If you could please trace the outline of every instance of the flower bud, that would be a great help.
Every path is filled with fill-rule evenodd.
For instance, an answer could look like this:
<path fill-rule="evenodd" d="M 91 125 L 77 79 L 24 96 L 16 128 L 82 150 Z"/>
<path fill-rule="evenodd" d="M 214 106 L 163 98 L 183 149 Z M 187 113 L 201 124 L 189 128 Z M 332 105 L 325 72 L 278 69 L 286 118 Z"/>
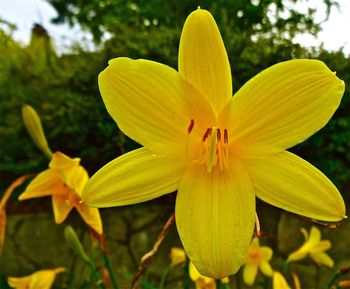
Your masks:
<path fill-rule="evenodd" d="M 43 153 L 51 159 L 52 156 L 52 152 L 49 147 L 42 127 L 41 121 L 38 115 L 34 109 L 30 106 L 28 105 L 23 105 L 22 108 L 22 117 L 26 128 L 29 134 L 36 145 Z"/>

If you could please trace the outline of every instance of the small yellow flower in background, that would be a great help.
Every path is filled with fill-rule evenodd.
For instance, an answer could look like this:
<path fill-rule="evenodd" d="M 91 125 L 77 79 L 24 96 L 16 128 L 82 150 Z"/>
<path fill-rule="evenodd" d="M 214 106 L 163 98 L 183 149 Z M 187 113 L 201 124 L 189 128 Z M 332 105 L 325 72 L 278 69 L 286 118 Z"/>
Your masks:
<path fill-rule="evenodd" d="M 287 262 L 297 261 L 303 259 L 308 256 L 314 260 L 318 265 L 325 265 L 329 267 L 333 267 L 334 263 L 332 259 L 323 251 L 325 251 L 331 248 L 331 242 L 328 240 L 321 240 L 321 235 L 320 230 L 316 227 L 312 225 L 310 232 L 310 236 L 308 233 L 303 227 L 300 232 L 304 235 L 305 241 L 303 245 L 299 249 L 292 253 L 288 257 Z"/>
<path fill-rule="evenodd" d="M 88 174 L 84 168 L 80 165 L 80 158 L 71 158 L 60 152 L 55 152 L 52 158 L 48 169 L 36 176 L 28 186 L 24 192 L 19 196 L 19 200 L 23 200 L 46 196 L 52 196 L 52 201 L 55 221 L 58 225 L 63 222 L 74 207 L 77 210 L 85 222 L 99 234 L 103 234 L 102 223 L 98 209 L 89 207 L 81 202 L 81 193 L 88 180 Z"/>
<path fill-rule="evenodd" d="M 266 246 L 260 246 L 258 237 L 254 237 L 248 250 L 243 271 L 243 278 L 244 282 L 248 285 L 252 285 L 256 278 L 259 269 L 264 275 L 268 276 L 272 276 L 273 271 L 269 263 L 269 262 L 272 257 L 273 253 L 272 249 Z"/>
<path fill-rule="evenodd" d="M 33 141 L 36 145 L 47 157 L 51 158 L 53 154 L 49 146 L 43 130 L 41 121 L 36 111 L 29 105 L 23 105 L 22 108 L 22 116 L 25 126 Z"/>
<path fill-rule="evenodd" d="M 169 266 L 176 266 L 185 262 L 186 260 L 186 254 L 184 250 L 180 248 L 176 247 L 172 247 L 170 253 L 171 265 Z"/>
<path fill-rule="evenodd" d="M 47 270 L 41 270 L 34 273 L 30 275 L 23 277 L 9 277 L 7 280 L 10 287 L 17 289 L 50 289 L 54 281 L 57 274 L 65 271 L 65 268 L 59 267 L 59 268 Z"/>
<path fill-rule="evenodd" d="M 0 201 L 0 255 L 1 257 L 3 251 L 5 240 L 6 225 L 7 221 L 6 210 L 6 204 L 11 195 L 13 191 L 25 181 L 29 176 L 30 175 L 25 175 L 16 179 L 7 189 L 2 197 Z"/>
<path fill-rule="evenodd" d="M 274 271 L 273 274 L 273 289 L 291 289 L 291 287 L 290 287 L 285 279 L 282 274 L 276 271 Z"/>
<path fill-rule="evenodd" d="M 327 123 L 339 105 L 344 91 L 344 84 L 322 61 L 302 59 L 282 62 L 268 68 L 255 76 L 237 91 L 233 97 L 231 70 L 227 54 L 218 28 L 211 14 L 207 10 L 198 9 L 188 16 L 181 35 L 178 62 L 179 72 L 165 65 L 147 60 L 134 60 L 122 57 L 110 60 L 109 65 L 99 76 L 99 86 L 102 97 L 108 111 L 123 133 L 144 147 L 127 153 L 108 163 L 90 179 L 81 197 L 86 204 L 97 207 L 123 206 L 147 201 L 177 190 L 175 212 L 177 229 L 187 255 L 201 274 L 215 278 L 222 278 L 237 272 L 243 263 L 253 234 L 255 219 L 255 198 L 257 197 L 270 204 L 301 215 L 324 221 L 341 221 L 345 216 L 345 204 L 338 190 L 327 177 L 309 163 L 286 150 L 310 137 Z"/>
<path fill-rule="evenodd" d="M 189 268 L 189 274 L 192 281 L 195 282 L 196 286 L 196 289 L 216 289 L 216 283 L 215 279 L 201 275 L 195 267 L 193 263 L 191 262 L 190 261 Z M 221 279 L 221 282 L 224 284 L 228 284 L 229 282 L 229 278 L 226 277 L 226 278 Z"/>

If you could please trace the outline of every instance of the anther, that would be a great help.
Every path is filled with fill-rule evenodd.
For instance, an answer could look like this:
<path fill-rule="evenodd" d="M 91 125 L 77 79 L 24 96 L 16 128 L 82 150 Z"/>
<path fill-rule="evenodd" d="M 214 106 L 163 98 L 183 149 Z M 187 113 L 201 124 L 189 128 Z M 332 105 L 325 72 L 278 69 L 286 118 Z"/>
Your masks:
<path fill-rule="evenodd" d="M 190 123 L 188 129 L 188 130 L 189 135 L 192 131 L 194 127 L 194 120 L 192 119 L 191 118 Z"/>
<path fill-rule="evenodd" d="M 228 134 L 227 129 L 224 129 L 224 143 L 227 144 L 228 144 Z"/>
<path fill-rule="evenodd" d="M 221 132 L 219 128 L 217 131 L 217 141 L 220 142 L 221 138 Z"/>
<path fill-rule="evenodd" d="M 205 141 L 208 137 L 210 134 L 211 136 L 212 128 L 208 128 L 203 136 L 203 137 L 202 141 L 205 142 Z"/>

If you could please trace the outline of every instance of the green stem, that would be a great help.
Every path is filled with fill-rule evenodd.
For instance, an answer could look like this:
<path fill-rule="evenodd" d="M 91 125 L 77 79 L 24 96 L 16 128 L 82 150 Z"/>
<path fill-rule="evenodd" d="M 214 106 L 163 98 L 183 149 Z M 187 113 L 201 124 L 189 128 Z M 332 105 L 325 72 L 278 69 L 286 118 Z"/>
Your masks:
<path fill-rule="evenodd" d="M 183 288 L 185 289 L 189 289 L 190 287 L 191 279 L 190 281 L 189 270 L 189 262 L 188 260 L 185 264 L 184 269 L 184 279 Z"/>
<path fill-rule="evenodd" d="M 113 270 L 112 265 L 109 259 L 107 254 L 105 253 L 103 253 L 104 262 L 105 266 L 107 269 L 109 273 L 111 282 L 113 286 L 115 289 L 119 289 L 120 287 L 117 280 Z"/>
<path fill-rule="evenodd" d="M 161 280 L 159 285 L 159 289 L 163 289 L 164 287 L 164 285 L 170 270 L 170 266 L 168 266 L 163 272 Z"/>
<path fill-rule="evenodd" d="M 86 262 L 90 269 L 92 274 L 96 281 L 96 284 L 102 289 L 106 289 L 105 285 L 102 280 L 98 272 L 97 271 L 95 266 L 91 260 L 89 260 Z"/>
<path fill-rule="evenodd" d="M 216 288 L 218 289 L 222 289 L 222 284 L 220 279 L 217 279 L 215 280 L 216 284 Z"/>

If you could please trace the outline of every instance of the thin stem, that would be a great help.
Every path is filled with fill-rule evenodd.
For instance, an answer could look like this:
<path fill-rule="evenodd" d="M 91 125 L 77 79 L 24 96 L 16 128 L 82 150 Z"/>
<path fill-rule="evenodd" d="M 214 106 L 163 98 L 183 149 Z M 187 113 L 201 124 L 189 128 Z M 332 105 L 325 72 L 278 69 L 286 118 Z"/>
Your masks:
<path fill-rule="evenodd" d="M 106 289 L 105 285 L 102 280 L 98 272 L 97 271 L 95 266 L 91 260 L 90 259 L 86 262 L 90 269 L 92 274 L 96 281 L 96 284 L 102 289 Z"/>
<path fill-rule="evenodd" d="M 171 266 L 168 266 L 163 272 L 161 280 L 159 285 L 159 289 L 163 289 L 164 287 L 165 282 L 168 276 Z"/>
<path fill-rule="evenodd" d="M 222 284 L 220 279 L 217 279 L 215 280 L 216 284 L 216 288 L 218 289 L 222 289 Z"/>
<path fill-rule="evenodd" d="M 186 261 L 184 268 L 184 279 L 183 288 L 185 289 L 189 289 L 190 287 L 191 279 L 190 281 L 189 270 L 189 261 Z"/>
<path fill-rule="evenodd" d="M 120 287 L 115 275 L 114 271 L 112 267 L 112 265 L 107 254 L 105 253 L 103 253 L 104 262 L 105 266 L 107 269 L 109 273 L 111 282 L 113 286 L 115 289 L 119 289 Z"/>
<path fill-rule="evenodd" d="M 144 272 L 153 259 L 153 257 L 157 252 L 160 246 L 168 232 L 172 224 L 174 223 L 175 219 L 175 214 L 173 213 L 169 218 L 158 236 L 156 241 L 153 246 L 152 250 L 147 253 L 142 257 L 137 270 L 133 279 L 131 283 L 131 289 L 136 289 L 139 281 Z"/>

